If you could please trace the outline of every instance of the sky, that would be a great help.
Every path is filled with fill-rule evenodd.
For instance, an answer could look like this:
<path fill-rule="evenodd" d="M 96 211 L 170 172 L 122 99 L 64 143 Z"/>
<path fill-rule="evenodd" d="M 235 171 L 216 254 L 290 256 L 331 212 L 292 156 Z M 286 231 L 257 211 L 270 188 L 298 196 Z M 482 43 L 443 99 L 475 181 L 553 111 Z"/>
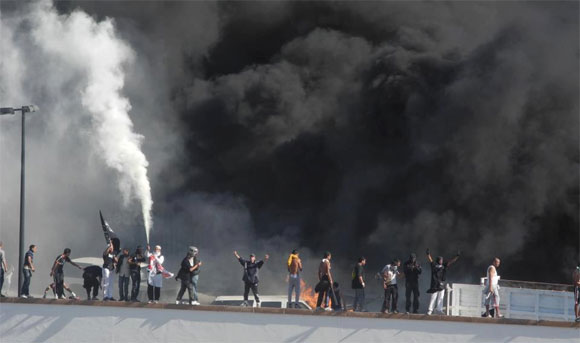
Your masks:
<path fill-rule="evenodd" d="M 205 264 L 206 291 L 219 294 L 237 291 L 241 274 L 231 252 L 270 254 L 272 259 L 262 271 L 265 291 L 275 292 L 283 282 L 287 253 L 298 247 L 306 261 L 305 278 L 313 283 L 318 262 L 325 250 L 333 253 L 336 274 L 348 285 L 351 268 L 359 256 L 366 255 L 370 274 L 397 257 L 404 260 L 414 251 L 425 264 L 424 250 L 449 258 L 461 250 L 461 258 L 448 278 L 453 282 L 478 282 L 495 255 L 502 258 L 502 279 L 570 283 L 570 273 L 579 260 L 579 31 L 577 2 L 391 2 L 250 2 L 138 1 L 2 1 L 0 18 L 1 36 L 0 96 L 1 106 L 38 105 L 41 111 L 26 115 L 26 244 L 39 244 L 39 264 L 47 270 L 51 262 L 65 247 L 71 247 L 73 256 L 100 256 L 105 246 L 98 215 L 100 209 L 128 248 L 146 243 L 145 221 L 151 219 L 150 243 L 163 246 L 167 268 L 175 270 L 190 244 L 198 247 Z M 0 234 L 9 262 L 17 263 L 20 166 L 20 114 L 0 117 Z M 35 283 L 39 291 L 48 281 L 48 271 Z"/>

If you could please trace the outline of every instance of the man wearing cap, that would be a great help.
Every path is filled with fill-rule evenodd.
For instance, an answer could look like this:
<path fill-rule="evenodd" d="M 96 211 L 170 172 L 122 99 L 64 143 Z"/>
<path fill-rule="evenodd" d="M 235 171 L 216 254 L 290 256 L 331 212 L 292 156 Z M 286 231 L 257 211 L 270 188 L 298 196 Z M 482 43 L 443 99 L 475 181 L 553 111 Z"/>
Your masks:
<path fill-rule="evenodd" d="M 248 297 L 250 289 L 252 290 L 256 302 L 259 306 L 260 301 L 257 287 L 259 280 L 258 275 L 258 271 L 269 258 L 269 254 L 266 254 L 264 260 L 256 261 L 255 254 L 250 254 L 250 260 L 245 260 L 240 257 L 236 250 L 233 255 L 238 259 L 239 262 L 244 268 L 243 280 L 245 285 L 244 294 L 244 301 L 241 306 L 248 306 Z"/>
<path fill-rule="evenodd" d="M 417 261 L 415 252 L 410 254 L 409 260 L 405 263 L 404 268 L 404 273 L 406 278 L 405 285 L 406 289 L 405 291 L 406 301 L 405 305 L 406 313 L 409 313 L 411 308 L 411 302 L 412 300 L 413 313 L 418 313 L 419 303 L 419 293 L 418 278 L 422 271 L 421 265 Z"/>
<path fill-rule="evenodd" d="M 201 266 L 201 262 L 195 263 L 194 255 L 197 253 L 197 247 L 190 246 L 188 250 L 187 254 L 183 260 L 182 259 L 181 267 L 177 275 L 176 280 L 181 280 L 181 286 L 176 299 L 176 304 L 180 304 L 184 293 L 187 288 L 189 299 L 189 304 L 194 306 L 193 285 L 193 272 Z"/>

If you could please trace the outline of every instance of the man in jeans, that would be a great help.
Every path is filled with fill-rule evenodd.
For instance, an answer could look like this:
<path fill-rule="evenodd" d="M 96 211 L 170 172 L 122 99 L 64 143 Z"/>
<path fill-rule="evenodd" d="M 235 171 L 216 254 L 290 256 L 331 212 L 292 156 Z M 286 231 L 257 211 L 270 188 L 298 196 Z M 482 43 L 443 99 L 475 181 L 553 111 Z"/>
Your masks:
<path fill-rule="evenodd" d="M 131 292 L 131 301 L 138 302 L 138 298 L 141 279 L 141 263 L 146 263 L 146 258 L 144 254 L 141 246 L 137 246 L 135 253 L 129 258 L 129 263 L 130 275 L 132 283 Z"/>
<path fill-rule="evenodd" d="M 396 258 L 393 260 L 392 264 L 387 264 L 383 269 L 381 273 L 383 278 L 383 284 L 385 292 L 384 295 L 384 299 L 382 307 L 382 313 L 389 313 L 389 301 L 391 305 L 390 308 L 391 313 L 398 313 L 397 307 L 398 299 L 398 293 L 397 278 L 401 276 L 398 270 L 400 266 L 400 260 Z"/>
<path fill-rule="evenodd" d="M 119 255 L 118 261 L 116 267 L 116 271 L 119 275 L 119 301 L 129 301 L 129 296 L 128 292 L 130 273 L 130 269 L 129 260 L 130 258 L 128 249 L 124 248 L 120 257 Z"/>
<path fill-rule="evenodd" d="M 5 254 L 2 248 L 3 248 L 3 244 L 0 240 L 0 297 L 6 297 L 2 294 L 1 293 L 4 281 L 4 275 L 7 270 L 7 266 L 5 260 Z"/>
<path fill-rule="evenodd" d="M 366 265 L 366 261 L 365 257 L 360 257 L 357 263 L 354 268 L 352 275 L 352 288 L 355 292 L 355 297 L 353 305 L 353 311 L 358 311 L 365 312 L 365 287 L 366 285 L 364 279 L 365 275 L 364 270 L 364 266 Z"/>
<path fill-rule="evenodd" d="M 298 252 L 295 248 L 290 255 L 287 262 L 289 275 L 288 282 L 288 300 L 287 307 L 289 308 L 293 307 L 298 308 L 299 304 L 300 294 L 301 289 L 300 282 L 300 273 L 302 270 L 302 264 Z M 292 303 L 292 295 L 293 289 L 295 294 L 295 304 Z"/>
<path fill-rule="evenodd" d="M 21 298 L 27 298 L 31 297 L 29 293 L 29 288 L 32 274 L 35 270 L 33 262 L 34 254 L 36 251 L 36 245 L 30 245 L 29 249 L 26 253 L 24 259 L 23 274 L 24 278 L 21 290 Z"/>
<path fill-rule="evenodd" d="M 181 304 L 183 295 L 187 288 L 189 299 L 189 304 L 194 306 L 193 283 L 193 272 L 201 266 L 201 262 L 195 263 L 194 255 L 198 249 L 192 246 L 189 249 L 187 254 L 183 260 L 182 259 L 181 267 L 175 280 L 181 280 L 181 286 L 178 292 L 176 300 L 176 304 Z"/>
<path fill-rule="evenodd" d="M 192 282 L 193 296 L 193 300 L 192 304 L 195 305 L 200 305 L 198 297 L 197 288 L 200 271 L 200 266 L 201 268 L 202 263 L 199 259 L 198 255 L 199 251 L 197 247 L 190 247 L 190 251 L 193 253 L 193 257 L 194 261 L 193 262 L 194 266 L 197 265 L 197 268 L 194 269 L 192 273 Z"/>

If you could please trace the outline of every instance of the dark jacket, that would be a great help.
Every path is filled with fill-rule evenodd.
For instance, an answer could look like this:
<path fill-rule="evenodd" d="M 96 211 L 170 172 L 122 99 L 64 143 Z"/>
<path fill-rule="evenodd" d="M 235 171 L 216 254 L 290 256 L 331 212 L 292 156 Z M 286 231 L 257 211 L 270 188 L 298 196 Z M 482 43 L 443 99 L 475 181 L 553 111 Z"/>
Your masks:
<path fill-rule="evenodd" d="M 185 282 L 191 282 L 192 280 L 193 272 L 189 271 L 192 266 L 189 261 L 190 257 L 189 255 L 182 260 L 181 264 L 180 269 L 176 277 L 176 280 L 181 280 Z M 195 259 L 194 262 L 195 264 Z"/>
<path fill-rule="evenodd" d="M 98 266 L 94 265 L 92 265 L 85 268 L 82 276 L 84 281 L 83 286 L 85 288 L 90 287 L 95 285 L 97 286 L 100 284 L 102 276 L 102 268 Z"/>
<path fill-rule="evenodd" d="M 264 262 L 263 260 L 257 261 L 253 263 L 240 257 L 239 260 L 240 264 L 244 267 L 244 272 L 242 280 L 247 283 L 256 284 L 259 282 L 258 273 L 258 269 L 259 269 L 263 266 Z"/>
<path fill-rule="evenodd" d="M 132 264 L 129 264 L 129 268 L 131 272 L 140 271 L 141 267 L 140 267 L 139 263 L 145 263 L 146 261 L 146 259 L 144 255 L 140 254 L 134 254 L 130 256 L 132 257 L 131 258 L 134 263 Z M 135 263 L 137 263 L 138 264 L 133 264 Z"/>
<path fill-rule="evenodd" d="M 405 263 L 404 267 L 404 271 L 406 284 L 417 284 L 418 282 L 419 275 L 421 274 L 422 270 L 420 264 L 411 260 L 409 260 Z"/>

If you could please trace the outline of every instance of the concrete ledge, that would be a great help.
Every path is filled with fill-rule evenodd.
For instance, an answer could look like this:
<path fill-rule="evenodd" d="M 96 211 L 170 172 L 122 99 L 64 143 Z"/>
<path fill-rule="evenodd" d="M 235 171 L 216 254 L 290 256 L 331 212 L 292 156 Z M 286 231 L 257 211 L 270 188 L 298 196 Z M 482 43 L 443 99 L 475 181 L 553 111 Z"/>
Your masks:
<path fill-rule="evenodd" d="M 261 308 L 203 305 L 196 306 L 169 304 L 160 303 L 156 304 L 148 304 L 144 302 L 99 301 L 73 300 L 68 299 L 64 300 L 34 298 L 31 299 L 5 297 L 7 298 L 0 298 L 0 303 L 59 305 L 113 307 L 130 308 L 165 309 L 191 311 L 229 312 L 238 313 L 282 314 L 295 315 L 306 315 L 330 317 L 364 318 L 387 319 L 395 319 L 450 322 L 464 323 L 495 324 L 538 326 L 580 329 L 580 322 L 568 322 L 558 321 L 511 319 L 504 318 L 500 319 L 473 317 L 468 317 L 416 314 L 387 314 L 372 312 L 338 312 L 330 311 L 318 312 L 309 310 L 297 309 Z"/>

